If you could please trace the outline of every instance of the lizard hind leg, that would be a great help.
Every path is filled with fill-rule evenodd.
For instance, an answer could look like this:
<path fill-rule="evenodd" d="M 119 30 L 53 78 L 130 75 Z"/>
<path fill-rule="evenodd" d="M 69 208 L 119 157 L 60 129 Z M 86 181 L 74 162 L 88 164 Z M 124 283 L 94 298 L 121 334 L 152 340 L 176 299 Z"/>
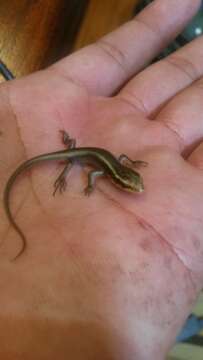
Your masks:
<path fill-rule="evenodd" d="M 66 165 L 63 170 L 57 178 L 54 184 L 54 189 L 53 196 L 55 196 L 56 192 L 59 191 L 61 193 L 65 191 L 67 187 L 67 183 L 66 178 L 69 172 L 73 165 L 73 163 L 69 161 Z"/>

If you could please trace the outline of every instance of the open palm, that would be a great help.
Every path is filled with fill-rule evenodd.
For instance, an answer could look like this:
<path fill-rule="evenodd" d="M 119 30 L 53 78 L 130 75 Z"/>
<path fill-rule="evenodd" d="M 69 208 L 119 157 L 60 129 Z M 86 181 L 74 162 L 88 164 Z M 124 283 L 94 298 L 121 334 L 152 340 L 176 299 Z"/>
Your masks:
<path fill-rule="evenodd" d="M 65 352 L 70 351 L 70 342 L 81 342 L 81 333 L 84 348 L 104 359 L 131 359 L 137 353 L 137 359 L 147 359 L 149 350 L 152 358 L 161 359 L 173 341 L 202 285 L 203 263 L 203 148 L 201 141 L 203 136 L 202 65 L 202 37 L 171 56 L 140 71 L 183 27 L 197 9 L 200 1 L 186 1 L 177 6 L 177 1 L 164 1 L 157 0 L 134 20 L 102 39 L 97 43 L 79 51 L 46 70 L 4 85 L 0 88 L 1 94 L 1 120 L 2 190 L 9 175 L 20 162 L 39 154 L 58 150 L 62 148 L 59 130 L 65 130 L 76 139 L 78 146 L 94 146 L 106 148 L 118 156 L 123 152 L 131 158 L 147 161 L 148 166 L 140 169 L 145 185 L 145 193 L 138 195 L 129 194 L 118 190 L 106 179 L 100 179 L 93 194 L 88 198 L 82 193 L 87 181 L 87 172 L 76 165 L 69 174 L 67 192 L 53 196 L 53 184 L 62 165 L 48 163 L 35 167 L 19 181 L 12 193 L 12 210 L 16 220 L 27 237 L 27 251 L 14 263 L 8 261 L 20 250 L 21 240 L 8 224 L 5 217 L 1 216 L 2 241 L 0 251 L 0 274 L 1 307 L 4 311 L 5 322 L 1 320 L 6 335 L 10 325 L 18 332 L 19 321 L 9 324 L 11 312 L 14 319 L 24 318 L 22 334 L 13 346 L 15 351 L 22 349 L 28 332 L 40 345 L 39 353 L 50 359 L 50 355 L 44 337 L 52 344 L 52 357 L 63 359 Z M 116 340 L 116 349 L 105 342 L 106 332 Z M 76 344 L 71 348 L 75 359 L 82 358 Z M 103 338 L 103 343 L 93 349 L 97 338 Z M 30 355 L 27 348 L 27 358 L 36 359 L 38 354 Z M 144 348 L 146 336 L 149 348 Z M 130 349 L 126 344 L 133 339 Z M 119 345 L 120 337 L 125 344 Z"/>

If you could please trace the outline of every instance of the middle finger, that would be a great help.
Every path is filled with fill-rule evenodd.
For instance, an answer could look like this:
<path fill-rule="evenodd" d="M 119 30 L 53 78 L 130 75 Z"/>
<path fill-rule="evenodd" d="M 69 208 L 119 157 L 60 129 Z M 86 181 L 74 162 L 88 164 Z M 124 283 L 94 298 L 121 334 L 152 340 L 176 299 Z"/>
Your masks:
<path fill-rule="evenodd" d="M 140 110 L 144 112 L 146 116 L 151 116 L 158 111 L 174 96 L 179 92 L 193 83 L 203 75 L 203 36 L 198 38 L 174 53 L 166 58 L 152 65 L 133 78 L 122 90 L 117 96 L 131 103 Z"/>

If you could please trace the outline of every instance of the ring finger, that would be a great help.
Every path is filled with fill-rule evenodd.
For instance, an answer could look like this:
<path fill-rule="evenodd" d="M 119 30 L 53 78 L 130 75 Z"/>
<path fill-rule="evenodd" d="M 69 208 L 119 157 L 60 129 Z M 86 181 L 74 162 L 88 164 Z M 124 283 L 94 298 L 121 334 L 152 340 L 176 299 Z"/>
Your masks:
<path fill-rule="evenodd" d="M 191 153 L 191 152 L 195 146 L 202 141 L 203 137 L 203 103 L 202 99 L 203 95 L 203 78 L 201 78 L 179 94 L 170 101 L 157 116 L 156 120 L 160 122 L 171 131 L 176 139 L 177 148 L 186 155 Z"/>

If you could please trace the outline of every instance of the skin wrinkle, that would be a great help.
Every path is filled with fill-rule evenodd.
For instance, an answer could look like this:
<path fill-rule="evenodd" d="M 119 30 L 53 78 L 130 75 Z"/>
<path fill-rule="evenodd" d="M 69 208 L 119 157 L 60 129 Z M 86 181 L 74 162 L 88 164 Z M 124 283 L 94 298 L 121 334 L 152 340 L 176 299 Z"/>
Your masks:
<path fill-rule="evenodd" d="M 174 129 L 176 128 L 170 125 L 173 125 L 171 121 L 164 121 L 164 119 L 162 120 L 157 120 L 157 122 L 158 122 L 164 127 L 172 133 L 174 138 L 178 139 L 177 140 L 179 154 L 180 152 L 180 155 L 185 147 L 185 141 L 183 137 L 182 137 L 178 131 L 178 130 Z M 175 137 L 174 136 L 175 134 Z"/>
<path fill-rule="evenodd" d="M 49 71 L 53 73 L 54 74 L 56 74 L 61 78 L 66 81 L 69 86 L 70 82 L 72 84 L 75 86 L 80 87 L 84 89 L 85 89 L 85 85 L 79 80 L 75 74 L 74 75 L 74 79 L 69 73 L 68 75 L 67 70 L 66 68 L 64 72 L 63 70 L 63 66 L 58 66 L 58 63 L 51 66 L 44 71 L 48 72 Z"/>
<path fill-rule="evenodd" d="M 143 26 L 144 26 L 145 30 L 151 34 L 157 39 L 158 38 L 160 38 L 161 33 L 159 29 L 154 28 L 148 23 L 141 18 L 142 16 L 142 15 L 141 13 L 139 17 L 139 15 L 135 17 L 132 21 L 138 24 L 138 27 Z"/>
<path fill-rule="evenodd" d="M 118 65 L 124 74 L 124 78 L 128 77 L 127 74 L 128 74 L 127 67 L 126 65 L 125 67 L 125 61 L 126 59 L 124 53 L 116 46 L 112 44 L 108 41 L 103 38 L 102 38 L 95 43 L 95 46 L 97 46 L 110 58 Z"/>
<path fill-rule="evenodd" d="M 172 246 L 172 244 L 168 241 L 167 241 L 165 237 L 158 232 L 150 223 L 145 221 L 145 220 L 140 217 L 139 217 L 136 215 L 138 223 L 143 227 L 143 229 L 147 230 L 148 231 L 150 230 L 151 232 L 156 234 L 161 240 L 163 242 L 167 244 L 171 250 L 173 254 L 175 254 L 178 259 L 185 268 L 189 271 L 190 275 L 192 270 L 188 268 L 185 264 L 180 258 L 176 251 L 173 249 L 179 250 L 179 248 L 182 252 L 182 249 L 181 249 L 176 246 Z"/>
<path fill-rule="evenodd" d="M 136 219 L 139 225 L 141 225 L 145 230 L 149 231 L 153 234 L 154 233 L 163 243 L 167 244 L 168 247 L 172 253 L 173 254 L 174 254 L 176 258 L 179 262 L 184 268 L 189 276 L 194 293 L 196 291 L 196 287 L 192 278 L 192 270 L 188 267 L 186 265 L 179 255 L 177 250 L 180 250 L 177 246 L 174 246 L 159 232 L 148 222 L 141 218 L 136 215 Z M 128 212 L 134 215 L 131 211 L 127 210 Z M 180 249 L 181 250 L 182 252 L 182 249 Z"/>
<path fill-rule="evenodd" d="M 130 210 L 126 208 L 122 207 L 122 205 L 113 198 L 108 195 L 110 194 L 106 194 L 107 198 L 118 208 L 125 212 L 126 213 L 127 212 L 130 216 L 134 218 L 139 225 L 145 230 L 150 231 L 151 233 L 156 235 L 163 243 L 167 244 L 167 245 L 170 250 L 172 254 L 174 254 L 179 263 L 181 264 L 189 275 L 189 276 L 193 290 L 195 291 L 196 289 L 196 287 L 192 278 L 192 270 L 187 267 L 183 260 L 179 257 L 178 252 L 174 251 L 179 249 L 177 247 L 173 247 L 170 242 L 167 241 L 165 237 L 158 232 L 153 226 L 144 220 L 136 214 Z M 181 249 L 180 249 L 181 251 L 183 250 Z"/>
<path fill-rule="evenodd" d="M 192 62 L 191 62 L 187 59 L 178 55 L 172 55 L 169 57 L 164 59 L 164 61 L 172 67 L 175 67 L 176 70 L 178 70 L 186 75 L 190 82 L 192 81 L 193 82 L 197 80 L 200 76 L 200 75 Z M 191 69 L 191 71 L 188 70 Z"/>
<path fill-rule="evenodd" d="M 126 89 L 125 91 L 125 95 L 122 94 L 118 95 L 118 99 L 124 101 L 127 105 L 131 106 L 134 110 L 141 112 L 143 113 L 141 114 L 148 115 L 149 113 L 149 112 L 143 100 L 142 100 L 134 94 L 133 95 L 129 92 L 127 93 Z M 132 101 L 129 99 L 132 98 Z M 136 102 L 137 104 L 137 105 L 135 104 Z"/>

